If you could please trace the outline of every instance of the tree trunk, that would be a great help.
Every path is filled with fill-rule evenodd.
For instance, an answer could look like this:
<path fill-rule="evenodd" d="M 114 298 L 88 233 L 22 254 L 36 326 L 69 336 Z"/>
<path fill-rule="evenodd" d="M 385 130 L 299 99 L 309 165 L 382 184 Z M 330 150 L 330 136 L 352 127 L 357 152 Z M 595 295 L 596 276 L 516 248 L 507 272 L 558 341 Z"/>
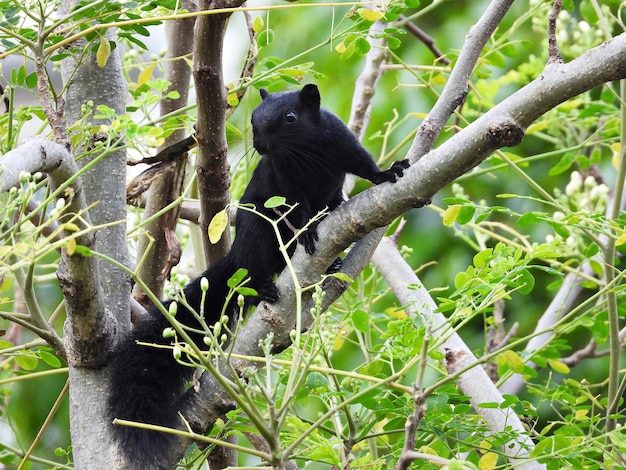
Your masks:
<path fill-rule="evenodd" d="M 100 351 L 100 359 L 86 364 L 82 359 L 82 351 L 73 349 L 68 354 L 70 389 L 70 427 L 75 467 L 82 469 L 97 469 L 112 468 L 115 450 L 108 433 L 109 425 L 105 412 L 108 390 L 108 376 L 106 368 L 98 368 L 106 359 L 107 348 Z M 82 176 L 87 204 L 93 204 L 89 211 L 93 225 L 122 221 L 96 230 L 93 250 L 106 255 L 128 266 L 128 255 L 126 241 L 126 210 L 125 191 L 126 157 L 125 151 L 117 151 L 99 162 Z M 118 49 L 113 49 L 104 68 L 99 66 L 93 54 L 87 56 L 78 64 L 74 58 L 66 58 L 62 64 L 62 74 L 67 87 L 66 104 L 66 121 L 71 124 L 82 118 L 82 107 L 90 101 L 96 106 L 105 104 L 121 114 L 125 112 L 126 82 L 122 73 Z M 72 343 L 71 336 L 82 321 L 89 321 L 89 316 L 104 316 L 109 312 L 124 326 L 129 324 L 130 279 L 116 267 L 100 259 L 96 264 L 98 272 L 94 274 L 101 280 L 105 309 L 98 312 L 85 312 L 73 307 L 68 307 L 68 322 L 66 326 L 66 343 Z M 74 2 L 65 2 L 62 9 L 69 12 Z M 114 31 L 108 30 L 106 39 L 112 40 L 115 36 Z M 85 158 L 78 162 L 83 167 L 89 163 L 89 159 Z M 108 332 L 94 331 L 93 336 L 101 336 Z M 85 149 L 72 149 L 75 156 Z M 70 278 L 77 273 L 68 272 Z"/>

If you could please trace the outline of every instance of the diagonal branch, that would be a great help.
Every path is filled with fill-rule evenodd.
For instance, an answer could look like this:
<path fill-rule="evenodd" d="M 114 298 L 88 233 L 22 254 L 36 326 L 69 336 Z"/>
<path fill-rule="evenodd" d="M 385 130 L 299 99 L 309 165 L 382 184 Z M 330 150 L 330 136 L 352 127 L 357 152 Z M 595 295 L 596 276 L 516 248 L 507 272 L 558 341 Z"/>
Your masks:
<path fill-rule="evenodd" d="M 437 102 L 419 128 L 407 157 L 414 162 L 427 153 L 433 146 L 435 141 L 441 132 L 446 122 L 456 108 L 462 104 L 469 89 L 468 84 L 470 76 L 483 48 L 512 4 L 514 0 L 494 0 L 479 20 L 468 32 L 462 49 L 446 86 Z"/>

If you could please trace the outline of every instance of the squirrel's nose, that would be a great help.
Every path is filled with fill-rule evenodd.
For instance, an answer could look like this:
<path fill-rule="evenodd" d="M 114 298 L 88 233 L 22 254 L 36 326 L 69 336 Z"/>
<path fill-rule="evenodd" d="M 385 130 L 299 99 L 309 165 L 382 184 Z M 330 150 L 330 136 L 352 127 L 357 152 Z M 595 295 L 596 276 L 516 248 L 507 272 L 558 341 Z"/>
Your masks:
<path fill-rule="evenodd" d="M 256 150 L 262 155 L 264 155 L 269 152 L 270 148 L 269 142 L 265 139 L 263 139 L 256 135 L 254 135 L 253 140 L 253 145 Z"/>

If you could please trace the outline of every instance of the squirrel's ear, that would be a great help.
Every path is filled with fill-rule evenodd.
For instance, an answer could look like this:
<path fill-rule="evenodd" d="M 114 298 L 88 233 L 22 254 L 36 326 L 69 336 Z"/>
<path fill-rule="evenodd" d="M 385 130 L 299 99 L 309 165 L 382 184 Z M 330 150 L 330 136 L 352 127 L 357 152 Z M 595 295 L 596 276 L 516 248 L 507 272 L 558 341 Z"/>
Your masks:
<path fill-rule="evenodd" d="M 313 84 L 306 84 L 302 89 L 299 94 L 300 100 L 306 107 L 312 110 L 319 110 L 320 104 L 321 99 L 318 87 Z"/>
<path fill-rule="evenodd" d="M 266 89 L 262 88 L 259 90 L 262 100 L 264 100 L 269 94 L 269 93 Z"/>

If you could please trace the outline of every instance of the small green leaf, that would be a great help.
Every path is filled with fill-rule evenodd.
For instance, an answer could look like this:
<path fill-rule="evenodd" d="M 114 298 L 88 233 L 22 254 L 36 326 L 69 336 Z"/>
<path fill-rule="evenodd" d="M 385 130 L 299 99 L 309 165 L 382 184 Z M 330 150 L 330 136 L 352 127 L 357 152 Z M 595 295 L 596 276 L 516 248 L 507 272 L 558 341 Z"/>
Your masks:
<path fill-rule="evenodd" d="M 591 25 L 597 24 L 599 20 L 596 10 L 593 5 L 591 1 L 587 0 L 582 0 L 579 7 L 580 13 L 584 20 Z"/>
<path fill-rule="evenodd" d="M 533 275 L 527 270 L 520 271 L 520 276 L 517 281 L 522 286 L 518 290 L 521 294 L 526 295 L 533 291 L 535 284 L 535 279 Z"/>
<path fill-rule="evenodd" d="M 359 55 L 363 56 L 367 54 L 370 50 L 371 49 L 371 45 L 367 39 L 360 37 L 355 41 L 356 45 L 356 51 Z"/>
<path fill-rule="evenodd" d="M 38 366 L 38 361 L 37 357 L 30 355 L 21 354 L 15 356 L 15 361 L 19 367 L 25 370 L 30 371 L 34 370 Z"/>
<path fill-rule="evenodd" d="M 46 351 L 39 351 L 39 354 L 42 360 L 47 364 L 52 367 L 56 368 L 61 367 L 61 361 L 54 355 Z"/>
<path fill-rule="evenodd" d="M 554 371 L 565 374 L 569 374 L 570 370 L 570 369 L 567 365 L 560 361 L 555 359 L 547 359 L 547 363 Z"/>
<path fill-rule="evenodd" d="M 280 196 L 274 196 L 270 198 L 264 203 L 264 207 L 269 209 L 278 207 L 282 206 L 286 204 L 286 200 L 284 197 Z"/>
<path fill-rule="evenodd" d="M 493 52 L 489 54 L 488 58 L 492 65 L 499 68 L 503 68 L 506 66 L 506 62 L 504 58 L 501 53 L 495 52 Z"/>
<path fill-rule="evenodd" d="M 389 49 L 394 50 L 400 47 L 402 43 L 402 41 L 396 37 L 390 36 L 388 37 L 387 38 L 387 42 Z"/>
<path fill-rule="evenodd" d="M 366 333 L 370 331 L 369 315 L 365 312 L 361 310 L 356 310 L 352 315 L 352 321 L 356 329 L 362 333 Z"/>
<path fill-rule="evenodd" d="M 331 274 L 331 276 L 343 282 L 350 283 L 354 282 L 353 281 L 353 279 L 348 275 L 344 273 L 340 272 L 336 273 Z"/>
<path fill-rule="evenodd" d="M 258 295 L 258 292 L 254 289 L 246 287 L 238 287 L 234 290 L 236 290 L 236 292 L 246 297 L 254 297 Z"/>
<path fill-rule="evenodd" d="M 461 207 L 460 211 L 458 213 L 456 220 L 459 224 L 463 225 L 469 223 L 473 219 L 475 212 L 475 207 L 472 205 L 466 205 Z"/>
<path fill-rule="evenodd" d="M 626 453 L 626 433 L 624 433 L 622 428 L 611 432 L 609 435 L 611 441 L 615 446 L 619 448 L 620 452 Z"/>
<path fill-rule="evenodd" d="M 274 38 L 274 34 L 273 30 L 269 29 L 263 29 L 257 36 L 257 40 L 259 47 L 264 47 L 272 43 L 272 42 Z"/>
<path fill-rule="evenodd" d="M 227 286 L 232 289 L 233 288 L 234 288 L 242 282 L 248 274 L 248 273 L 247 269 L 243 268 L 239 268 L 231 277 L 227 282 Z"/>
<path fill-rule="evenodd" d="M 575 152 L 567 152 L 556 165 L 549 170 L 549 176 L 554 176 L 569 170 L 569 169 L 574 161 L 575 157 Z"/>
<path fill-rule="evenodd" d="M 253 32 L 258 33 L 263 30 L 264 26 L 265 26 L 264 19 L 260 16 L 255 16 L 254 20 L 253 21 Z"/>
<path fill-rule="evenodd" d="M 27 76 L 25 82 L 27 87 L 31 89 L 32 89 L 36 88 L 37 84 L 37 76 L 36 72 L 33 72 Z"/>
<path fill-rule="evenodd" d="M 483 250 L 475 255 L 473 259 L 474 265 L 478 268 L 485 266 L 491 257 L 492 253 L 493 255 L 493 250 L 490 248 Z"/>
<path fill-rule="evenodd" d="M 533 212 L 528 212 L 523 215 L 516 221 L 516 225 L 522 227 L 530 226 L 535 224 L 541 221 L 540 214 Z M 546 214 L 541 214 L 544 215 Z"/>
<path fill-rule="evenodd" d="M 75 248 L 75 253 L 84 257 L 88 257 L 92 256 L 93 253 L 92 253 L 91 249 L 86 246 L 82 245 L 76 245 Z"/>
<path fill-rule="evenodd" d="M 591 268 L 594 273 L 599 276 L 602 276 L 604 272 L 603 266 L 601 263 L 594 259 L 589 259 L 588 261 Z"/>

